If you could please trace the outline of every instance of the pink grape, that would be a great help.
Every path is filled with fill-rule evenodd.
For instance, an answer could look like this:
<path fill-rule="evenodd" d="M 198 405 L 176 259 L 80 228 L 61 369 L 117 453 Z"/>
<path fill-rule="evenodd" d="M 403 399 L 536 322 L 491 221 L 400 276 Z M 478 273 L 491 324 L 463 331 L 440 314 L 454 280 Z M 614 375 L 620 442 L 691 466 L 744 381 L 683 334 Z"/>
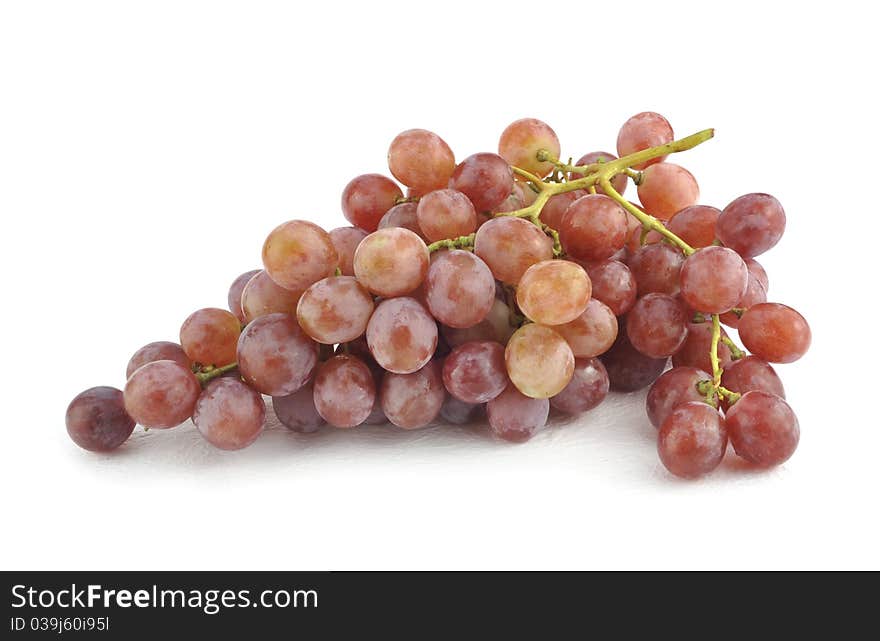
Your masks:
<path fill-rule="evenodd" d="M 557 394 L 568 384 L 572 377 L 574 368 L 574 356 L 570 347 L 563 337 L 552 329 L 535 323 L 530 323 L 521 327 L 511 336 L 505 351 L 505 358 L 508 375 L 518 390 L 530 398 L 548 398 Z"/>
<path fill-rule="evenodd" d="M 422 193 L 445 187 L 455 167 L 454 154 L 446 142 L 435 133 L 422 129 L 410 129 L 397 135 L 391 143 L 388 153 L 388 166 L 393 176 L 403 184 Z"/>
<path fill-rule="evenodd" d="M 686 208 L 697 204 L 699 197 L 699 187 L 695 178 L 687 169 L 671 163 L 658 163 L 650 166 L 643 171 L 641 181 L 637 189 L 640 202 L 649 213 L 662 220 L 668 220 L 676 213 Z"/>
<path fill-rule="evenodd" d="M 596 298 L 591 298 L 588 302 L 584 312 L 568 323 L 554 326 L 555 330 L 567 341 L 575 357 L 586 358 L 598 356 L 610 349 L 616 339 L 618 332 L 618 320 L 610 308 Z"/>
<path fill-rule="evenodd" d="M 556 194 L 550 197 L 544 205 L 540 213 L 540 218 L 542 222 L 553 229 L 559 231 L 563 221 L 564 216 L 569 206 L 581 197 L 586 196 L 588 192 L 581 190 L 573 190 L 573 191 Z"/>
<path fill-rule="evenodd" d="M 373 297 L 353 276 L 334 276 L 317 282 L 308 288 L 300 299 L 297 308 L 297 319 L 301 328 L 314 340 L 320 343 L 332 345 L 351 341 L 363 335 L 374 309 Z"/>
<path fill-rule="evenodd" d="M 541 178 L 547 175 L 553 170 L 554 166 L 551 162 L 538 160 L 536 155 L 539 150 L 547 150 L 553 158 L 558 159 L 560 154 L 560 143 L 556 134 L 550 126 L 536 118 L 523 118 L 512 123 L 505 128 L 501 135 L 498 148 L 500 156 L 509 164 L 529 172 Z"/>
<path fill-rule="evenodd" d="M 712 329 L 711 322 L 691 323 L 688 326 L 687 338 L 681 347 L 672 357 L 672 363 L 674 367 L 694 367 L 704 371 L 711 372 L 712 368 L 709 355 L 711 343 Z M 730 348 L 722 342 L 718 343 L 718 355 L 720 363 L 720 367 L 725 368 L 732 360 L 732 354 Z M 726 337 L 726 332 L 722 329 L 721 336 Z"/>
<path fill-rule="evenodd" d="M 348 355 L 338 355 L 321 364 L 316 373 L 314 387 L 314 402 L 317 411 L 329 424 L 339 428 L 350 428 L 361 424 L 371 415 L 376 396 L 375 384 L 372 374 L 367 366 L 356 357 Z"/>
<path fill-rule="evenodd" d="M 240 450 L 252 444 L 262 432 L 265 420 L 265 405 L 261 395 L 237 379 L 229 378 L 218 378 L 209 383 L 198 399 L 193 414 L 193 422 L 202 436 L 212 445 L 222 450 Z"/>
<path fill-rule="evenodd" d="M 502 393 L 487 404 L 487 413 L 490 432 L 495 437 L 509 442 L 520 443 L 527 441 L 538 431 L 545 426 L 549 413 L 549 401 L 545 398 L 532 398 L 523 394 L 513 385 L 509 385 Z"/>
<path fill-rule="evenodd" d="M 453 250 L 436 254 L 429 267 L 424 287 L 427 307 L 438 321 L 449 327 L 466 328 L 476 325 L 487 317 L 495 301 L 495 282 L 489 267 L 475 254 L 462 250 Z"/>
<path fill-rule="evenodd" d="M 510 309 L 505 303 L 496 298 L 486 318 L 470 328 L 456 328 L 442 325 L 440 329 L 443 337 L 448 344 L 452 348 L 470 341 L 481 341 L 485 340 L 496 341 L 505 345 L 515 330 L 510 323 Z"/>
<path fill-rule="evenodd" d="M 329 233 L 330 238 L 337 252 L 338 258 L 338 266 L 343 276 L 353 276 L 354 272 L 353 263 L 355 250 L 362 240 L 367 236 L 367 232 L 357 227 L 341 227 L 331 230 Z"/>
<path fill-rule="evenodd" d="M 134 372 L 129 378 L 124 389 L 124 400 L 126 412 L 139 424 L 150 429 L 165 429 L 175 427 L 191 417 L 202 388 L 193 372 L 175 361 L 160 360 L 145 364 Z"/>
<path fill-rule="evenodd" d="M 418 204 L 414 202 L 403 202 L 389 209 L 379 222 L 377 230 L 385 229 L 391 227 L 401 227 L 410 230 L 424 240 L 427 238 L 419 225 L 417 213 L 418 209 Z"/>
<path fill-rule="evenodd" d="M 673 129 L 667 120 L 659 114 L 652 112 L 642 112 L 628 119 L 621 128 L 617 140 L 617 149 L 618 155 L 623 156 L 653 147 L 672 142 L 674 138 Z M 663 156 L 632 166 L 637 170 L 643 170 L 648 166 L 662 161 L 667 156 Z"/>
<path fill-rule="evenodd" d="M 240 323 L 245 323 L 247 320 L 242 308 L 242 294 L 244 289 L 247 284 L 260 270 L 251 270 L 240 275 L 234 280 L 229 289 L 227 299 L 229 309 L 238 319 Z"/>
<path fill-rule="evenodd" d="M 469 235 L 475 231 L 477 226 L 476 212 L 472 203 L 463 193 L 452 189 L 441 189 L 429 193 L 422 197 L 417 206 L 417 217 L 418 225 L 429 242 Z"/>
<path fill-rule="evenodd" d="M 416 371 L 408 374 L 389 373 L 384 376 L 381 389 L 382 408 L 389 421 L 399 427 L 406 429 L 414 429 L 426 426 L 436 418 L 440 411 L 446 395 L 438 364 L 432 361 Z"/>
<path fill-rule="evenodd" d="M 736 307 L 742 310 L 746 310 L 757 304 L 767 302 L 767 295 L 764 287 L 752 271 L 749 271 L 745 293 L 740 299 Z M 738 328 L 740 317 L 732 311 L 720 315 L 721 322 L 730 327 Z"/>
<path fill-rule="evenodd" d="M 163 341 L 158 341 L 146 345 L 138 350 L 131 358 L 126 369 L 126 380 L 140 367 L 147 363 L 162 360 L 169 360 L 174 361 L 186 368 L 190 370 L 191 362 L 189 358 L 178 343 Z"/>
<path fill-rule="evenodd" d="M 504 346 L 497 342 L 481 341 L 467 343 L 455 348 L 445 359 L 442 370 L 443 381 L 446 388 L 455 398 L 467 403 L 475 404 L 488 402 L 502 392 L 508 384 L 504 353 Z"/>
<path fill-rule="evenodd" d="M 184 321 L 180 331 L 180 343 L 190 361 L 207 365 L 223 366 L 235 362 L 237 342 L 241 331 L 241 324 L 237 317 L 229 311 L 216 308 L 207 308 L 195 311 Z"/>
<path fill-rule="evenodd" d="M 749 275 L 747 266 L 737 253 L 725 247 L 711 246 L 698 250 L 684 261 L 680 271 L 680 285 L 682 298 L 692 309 L 709 314 L 720 314 L 728 311 L 741 301 L 747 290 Z"/>
<path fill-rule="evenodd" d="M 474 251 L 489 267 L 495 278 L 511 285 L 516 285 L 528 267 L 543 260 L 548 260 L 553 257 L 552 240 L 540 229 L 528 221 L 520 218 L 502 216 L 488 221 L 476 233 Z"/>
<path fill-rule="evenodd" d="M 355 252 L 354 261 L 354 271 L 359 282 L 371 292 L 377 295 L 387 297 L 401 296 L 413 292 L 423 281 L 427 273 L 430 258 L 427 246 L 421 238 L 411 231 L 403 228 L 385 228 L 372 233 L 362 241 Z"/>
<path fill-rule="evenodd" d="M 517 289 L 516 300 L 523 313 L 534 322 L 546 325 L 561 325 L 573 321 L 584 312 L 590 299 L 592 288 L 591 282 L 585 270 L 579 265 L 573 262 L 564 260 L 550 260 L 537 263 L 528 268 L 520 280 Z"/>
<path fill-rule="evenodd" d="M 716 223 L 721 212 L 717 208 L 704 205 L 692 205 L 677 212 L 668 220 L 667 228 L 693 248 L 697 249 L 710 246 L 714 243 L 716 236 Z"/>
<path fill-rule="evenodd" d="M 366 337 L 370 352 L 381 367 L 390 372 L 401 374 L 412 373 L 424 367 L 431 358 L 437 345 L 438 333 L 436 322 L 422 305 L 414 298 L 402 297 L 382 301 L 376 308 L 367 326 Z"/>
<path fill-rule="evenodd" d="M 295 392 L 285 396 L 272 396 L 273 409 L 280 423 L 292 431 L 303 433 L 312 433 L 317 431 L 326 423 L 316 409 L 313 396 L 314 382 L 311 381 Z"/>
<path fill-rule="evenodd" d="M 262 254 L 265 271 L 276 284 L 291 291 L 302 291 L 315 282 L 333 274 L 338 264 L 338 254 L 328 233 L 313 223 L 301 220 L 294 220 L 279 225 L 269 234 L 263 246 Z"/>
<path fill-rule="evenodd" d="M 666 294 L 652 293 L 639 299 L 627 316 L 627 334 L 634 347 L 639 351 L 652 358 L 661 358 L 671 356 L 683 345 L 688 333 L 687 318 L 684 308 L 676 299 Z"/>
<path fill-rule="evenodd" d="M 270 396 L 286 396 L 298 390 L 310 380 L 318 361 L 318 347 L 300 328 L 295 318 L 287 314 L 271 314 L 257 318 L 249 324 L 241 334 L 238 345 L 238 365 L 242 378 L 257 391 Z"/>
<path fill-rule="evenodd" d="M 393 207 L 404 196 L 398 185 L 388 178 L 379 174 L 365 174 L 354 178 L 346 186 L 343 191 L 341 201 L 342 210 L 345 217 L 351 224 L 368 232 L 375 232 L 379 222 L 385 213 Z"/>
<path fill-rule="evenodd" d="M 302 292 L 288 290 L 276 284 L 265 271 L 259 271 L 246 285 L 242 294 L 242 308 L 247 324 L 255 319 L 273 313 L 279 313 L 294 314 Z"/>

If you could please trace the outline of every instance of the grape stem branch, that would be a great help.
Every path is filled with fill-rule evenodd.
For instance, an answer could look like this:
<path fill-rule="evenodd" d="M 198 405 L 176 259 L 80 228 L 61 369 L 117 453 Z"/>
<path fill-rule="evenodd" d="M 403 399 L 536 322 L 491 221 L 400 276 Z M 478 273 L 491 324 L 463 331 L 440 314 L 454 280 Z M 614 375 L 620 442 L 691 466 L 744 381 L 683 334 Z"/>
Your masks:
<path fill-rule="evenodd" d="M 210 381 L 223 375 L 224 374 L 237 368 L 238 366 L 237 362 L 233 362 L 233 363 L 219 367 L 209 366 L 203 368 L 194 374 L 202 386 L 205 386 Z"/>

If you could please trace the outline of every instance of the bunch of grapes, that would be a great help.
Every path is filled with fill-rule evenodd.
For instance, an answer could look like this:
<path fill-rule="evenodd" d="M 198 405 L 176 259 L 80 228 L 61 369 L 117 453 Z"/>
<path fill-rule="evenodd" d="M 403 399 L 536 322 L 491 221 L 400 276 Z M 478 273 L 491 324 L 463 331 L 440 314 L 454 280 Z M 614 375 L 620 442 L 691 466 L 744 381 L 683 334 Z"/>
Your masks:
<path fill-rule="evenodd" d="M 264 429 L 267 395 L 281 424 L 304 434 L 328 425 L 346 430 L 365 424 L 390 424 L 409 431 L 434 423 L 488 423 L 488 433 L 504 441 L 524 442 L 546 426 L 550 412 L 577 414 L 595 409 L 611 390 L 629 392 L 648 387 L 647 416 L 656 429 L 659 458 L 674 475 L 693 479 L 718 467 L 731 443 L 737 455 L 758 466 L 776 466 L 793 455 L 800 430 L 772 364 L 799 360 L 810 344 L 810 327 L 796 310 L 767 300 L 768 277 L 755 258 L 778 243 L 787 221 L 781 204 L 771 195 L 754 193 L 736 198 L 722 210 L 699 203 L 699 184 L 689 171 L 664 159 L 712 138 L 712 129 L 676 141 L 666 118 L 646 111 L 626 120 L 617 137 L 617 155 L 591 151 L 574 163 L 560 160 L 560 140 L 547 124 L 532 118 L 512 122 L 501 134 L 497 153 L 477 153 L 457 162 L 450 147 L 435 133 L 415 128 L 393 139 L 388 152 L 389 177 L 372 173 L 351 179 L 342 194 L 342 212 L 351 225 L 327 231 L 306 220 L 287 221 L 270 232 L 262 249 L 262 269 L 241 273 L 229 290 L 228 309 L 197 309 L 182 324 L 178 343 L 157 341 L 139 349 L 128 363 L 124 390 L 98 386 L 77 395 L 67 410 L 67 432 L 80 447 L 104 452 L 122 445 L 137 424 L 150 429 L 174 428 L 191 418 L 205 441 L 230 451 L 250 446 Z M 639 205 L 621 196 L 631 180 L 636 185 Z M 721 325 L 736 329 L 745 351 L 731 339 Z"/>

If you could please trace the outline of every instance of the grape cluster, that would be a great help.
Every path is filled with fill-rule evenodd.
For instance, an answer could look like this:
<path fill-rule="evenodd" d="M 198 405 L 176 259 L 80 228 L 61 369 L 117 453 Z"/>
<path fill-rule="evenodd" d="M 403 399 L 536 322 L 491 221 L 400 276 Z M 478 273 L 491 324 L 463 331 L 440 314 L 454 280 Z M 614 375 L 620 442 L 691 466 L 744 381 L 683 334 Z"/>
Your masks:
<path fill-rule="evenodd" d="M 796 310 L 767 300 L 768 277 L 755 258 L 778 243 L 787 221 L 781 204 L 767 193 L 742 195 L 721 210 L 700 203 L 698 182 L 689 171 L 664 159 L 713 137 L 711 129 L 676 141 L 670 123 L 660 114 L 645 112 L 626 120 L 617 137 L 617 155 L 601 151 L 587 153 L 576 163 L 560 161 L 560 142 L 551 127 L 536 119 L 517 120 L 502 132 L 496 153 L 475 153 L 457 163 L 450 147 L 435 133 L 414 128 L 395 137 L 387 154 L 391 177 L 371 173 L 353 178 L 342 192 L 341 210 L 351 225 L 327 231 L 307 220 L 286 221 L 270 232 L 262 248 L 262 269 L 242 273 L 229 288 L 228 309 L 197 309 L 182 324 L 178 343 L 157 341 L 138 349 L 127 365 L 125 390 L 97 386 L 78 395 L 67 410 L 67 432 L 81 448 L 105 452 L 122 445 L 137 424 L 150 429 L 173 428 L 191 418 L 203 438 L 220 449 L 237 450 L 252 444 L 265 427 L 267 395 L 281 424 L 297 432 L 390 423 L 402 429 L 417 429 L 438 421 L 457 424 L 486 421 L 491 435 L 510 442 L 525 442 L 546 425 L 551 411 L 574 415 L 597 407 L 611 390 L 629 392 L 650 386 L 646 403 L 661 462 L 675 475 L 693 479 L 717 468 L 731 443 L 737 455 L 758 466 L 776 466 L 793 455 L 800 429 L 772 364 L 799 360 L 810 344 L 810 327 Z M 637 186 L 638 205 L 621 196 L 631 180 Z M 721 325 L 737 330 L 746 352 L 731 339 Z"/>

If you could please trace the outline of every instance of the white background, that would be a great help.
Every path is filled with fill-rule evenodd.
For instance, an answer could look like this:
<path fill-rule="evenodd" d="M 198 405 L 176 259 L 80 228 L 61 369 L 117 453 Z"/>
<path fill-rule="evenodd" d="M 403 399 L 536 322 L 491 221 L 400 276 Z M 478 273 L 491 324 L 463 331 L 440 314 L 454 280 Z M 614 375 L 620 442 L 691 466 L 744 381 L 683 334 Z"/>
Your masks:
<path fill-rule="evenodd" d="M 6 2 L 0 10 L 0 211 L 4 283 L 2 393 L 0 568 L 331 569 L 364 568 L 878 568 L 876 330 L 877 117 L 875 21 L 870 3 L 655 3 L 419 2 L 383 3 L 156 2 Z M 165 433 L 141 431 L 114 456 L 82 452 L 68 440 L 62 420 L 67 403 L 80 390 L 100 383 L 122 387 L 125 364 L 133 350 L 150 340 L 175 339 L 181 321 L 197 307 L 225 305 L 227 285 L 239 272 L 258 267 L 261 241 L 278 222 L 303 216 L 330 228 L 343 224 L 338 195 L 351 176 L 385 169 L 386 146 L 400 130 L 422 126 L 443 135 L 459 157 L 495 148 L 500 131 L 516 117 L 537 116 L 557 129 L 566 156 L 614 147 L 618 128 L 628 116 L 647 109 L 664 113 L 680 135 L 715 126 L 717 138 L 679 158 L 699 179 L 704 203 L 720 206 L 748 191 L 770 191 L 787 207 L 788 232 L 774 251 L 760 258 L 771 274 L 770 298 L 796 307 L 812 322 L 813 348 L 798 364 L 778 367 L 803 428 L 801 446 L 790 463 L 769 472 L 744 471 L 731 457 L 715 475 L 696 484 L 672 480 L 658 462 L 641 395 L 617 396 L 573 424 L 555 426 L 521 447 L 494 443 L 476 430 L 445 428 L 406 433 L 388 427 L 299 437 L 275 426 L 247 451 L 221 454 L 202 442 L 190 424 Z"/>

